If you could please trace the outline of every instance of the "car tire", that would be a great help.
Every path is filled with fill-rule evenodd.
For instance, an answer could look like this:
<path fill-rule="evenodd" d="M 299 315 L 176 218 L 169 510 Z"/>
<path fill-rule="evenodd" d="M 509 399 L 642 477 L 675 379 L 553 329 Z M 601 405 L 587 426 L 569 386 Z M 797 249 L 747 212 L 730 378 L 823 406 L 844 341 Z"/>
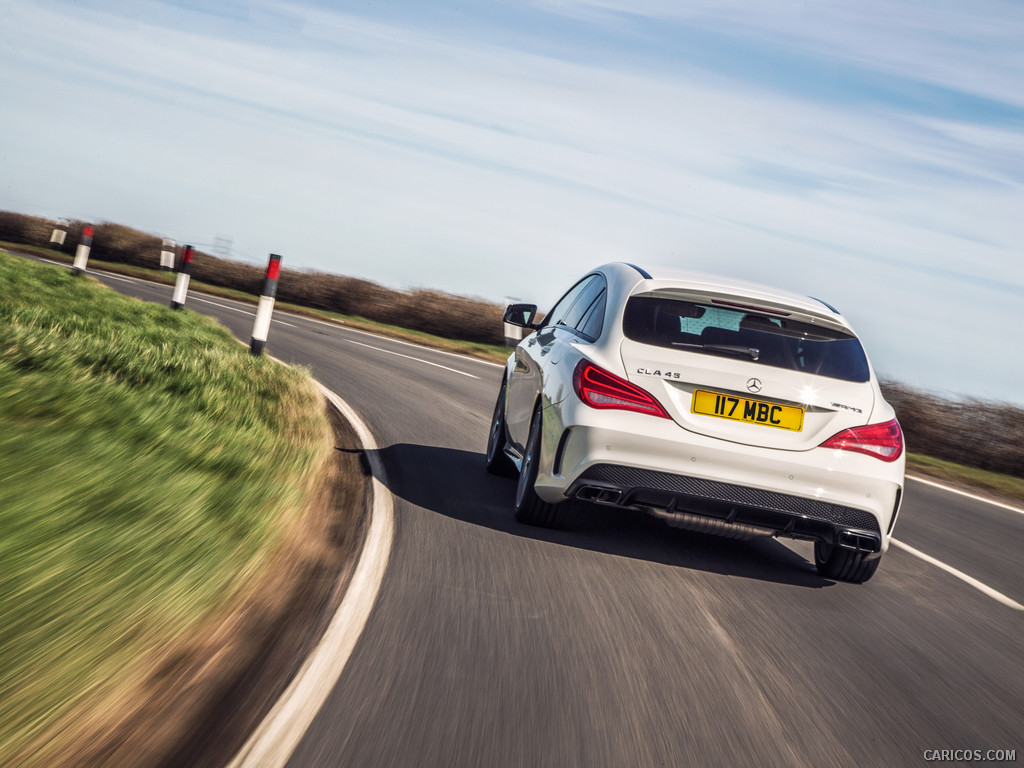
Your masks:
<path fill-rule="evenodd" d="M 875 574 L 881 559 L 880 555 L 870 560 L 866 558 L 866 553 L 849 550 L 816 540 L 814 548 L 815 564 L 819 575 L 831 579 L 859 584 L 867 581 Z"/>
<path fill-rule="evenodd" d="M 553 504 L 544 501 L 534 492 L 538 469 L 542 430 L 542 413 L 537 409 L 532 420 L 516 491 L 515 504 L 515 517 L 517 521 L 530 525 L 548 528 L 561 528 L 567 523 L 568 501 Z"/>
<path fill-rule="evenodd" d="M 515 477 L 517 468 L 504 451 L 507 439 L 505 415 L 506 384 L 503 382 L 497 398 L 490 428 L 485 456 L 486 468 L 488 472 L 494 475 L 505 477 Z"/>

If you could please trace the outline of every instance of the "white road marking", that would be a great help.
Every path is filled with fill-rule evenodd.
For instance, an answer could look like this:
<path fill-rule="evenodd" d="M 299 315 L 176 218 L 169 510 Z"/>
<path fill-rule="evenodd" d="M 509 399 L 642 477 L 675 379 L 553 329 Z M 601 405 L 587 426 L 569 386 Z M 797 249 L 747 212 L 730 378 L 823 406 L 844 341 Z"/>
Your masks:
<path fill-rule="evenodd" d="M 1024 509 L 986 498 L 930 480 L 914 475 L 907 475 L 908 478 L 943 490 L 952 493 L 960 495 L 977 501 L 982 502 L 1020 514 L 1024 514 Z"/>
<path fill-rule="evenodd" d="M 52 265 L 70 267 L 68 264 L 61 262 L 56 261 L 42 257 L 35 256 L 34 258 L 38 260 Z"/>
<path fill-rule="evenodd" d="M 257 312 L 230 306 L 221 303 L 193 296 L 193 300 L 221 308 L 249 315 L 254 316 Z M 272 322 L 288 327 L 295 328 L 298 327 L 282 320 L 273 319 Z"/>
<path fill-rule="evenodd" d="M 368 533 L 351 582 L 341 603 L 321 641 L 307 659 L 289 687 L 231 762 L 228 768 L 279 768 L 285 765 L 340 677 L 366 624 L 377 597 L 389 559 L 394 533 L 394 518 L 391 495 L 384 485 L 385 474 L 372 433 L 354 410 L 337 395 L 320 385 L 328 400 L 338 409 L 354 428 L 371 467 L 372 479 L 372 509 Z"/>
<path fill-rule="evenodd" d="M 107 272 L 102 272 L 103 276 L 107 278 L 124 282 L 133 283 L 141 282 L 141 281 L 131 278 L 124 277 Z M 87 268 L 86 273 L 90 272 Z"/>
<path fill-rule="evenodd" d="M 446 355 L 465 361 L 496 367 L 504 367 L 504 364 L 472 357 L 459 353 L 442 350 L 413 342 L 411 342 L 348 326 L 343 321 L 331 322 L 301 315 L 292 315 L 290 316 L 316 324 L 327 326 L 334 329 L 362 335 L 431 352 L 435 354 Z"/>
<path fill-rule="evenodd" d="M 193 300 L 204 303 L 221 308 L 249 315 L 253 315 L 256 313 L 250 310 L 231 306 L 212 301 L 195 296 L 193 296 Z"/>
<path fill-rule="evenodd" d="M 220 308 L 254 316 L 255 312 L 202 298 L 193 294 L 190 297 L 193 301 L 205 303 Z M 155 285 L 163 285 L 163 283 L 158 283 L 120 276 L 107 272 L 103 272 L 104 276 L 110 279 L 131 283 L 145 282 Z M 297 328 L 293 324 L 277 319 L 272 319 L 273 322 L 286 327 Z"/>
<path fill-rule="evenodd" d="M 943 570 L 968 584 L 989 597 L 1015 610 L 1024 611 L 1024 606 L 998 591 L 986 585 L 978 580 L 927 554 L 896 539 L 891 539 L 891 544 Z"/>
<path fill-rule="evenodd" d="M 404 358 L 412 360 L 428 365 L 436 367 L 475 379 L 479 379 L 479 377 L 453 368 L 419 358 L 366 344 L 349 339 L 345 339 L 350 343 L 365 347 Z"/>

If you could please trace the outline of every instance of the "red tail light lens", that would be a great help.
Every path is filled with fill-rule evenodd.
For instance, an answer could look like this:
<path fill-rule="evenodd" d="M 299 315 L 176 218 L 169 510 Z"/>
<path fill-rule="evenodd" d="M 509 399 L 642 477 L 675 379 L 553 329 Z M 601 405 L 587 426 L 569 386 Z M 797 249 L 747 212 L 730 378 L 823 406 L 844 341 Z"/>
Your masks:
<path fill-rule="evenodd" d="M 586 360 L 582 360 L 577 364 L 573 378 L 574 390 L 581 400 L 590 407 L 598 409 L 617 409 L 643 413 L 663 418 L 671 418 L 661 404 L 648 392 Z"/>
<path fill-rule="evenodd" d="M 896 419 L 887 422 L 849 429 L 839 433 L 822 443 L 821 447 L 831 448 L 862 453 L 887 462 L 893 462 L 902 455 L 904 446 L 902 431 Z"/>

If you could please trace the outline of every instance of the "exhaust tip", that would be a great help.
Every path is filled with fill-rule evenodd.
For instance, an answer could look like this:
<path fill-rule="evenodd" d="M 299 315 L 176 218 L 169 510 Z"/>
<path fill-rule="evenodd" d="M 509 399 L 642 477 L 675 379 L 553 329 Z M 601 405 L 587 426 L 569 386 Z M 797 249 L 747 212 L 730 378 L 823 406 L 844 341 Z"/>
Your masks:
<path fill-rule="evenodd" d="M 621 490 L 612 489 L 593 486 L 583 486 L 576 492 L 575 497 L 580 500 L 585 501 L 603 504 L 619 504 L 623 495 Z"/>
<path fill-rule="evenodd" d="M 879 539 L 872 535 L 864 533 L 849 531 L 840 531 L 837 538 L 837 544 L 841 547 L 859 552 L 872 553 L 877 552 L 881 549 Z"/>

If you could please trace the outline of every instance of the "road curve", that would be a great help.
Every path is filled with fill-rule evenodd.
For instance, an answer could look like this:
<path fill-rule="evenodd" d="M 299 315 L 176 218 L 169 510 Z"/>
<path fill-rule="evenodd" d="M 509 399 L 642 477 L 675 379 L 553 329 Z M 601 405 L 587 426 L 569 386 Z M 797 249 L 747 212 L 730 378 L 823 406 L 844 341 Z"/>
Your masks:
<path fill-rule="evenodd" d="M 394 503 L 395 531 L 392 553 L 376 605 L 344 671 L 287 764 L 291 766 L 435 766 L 920 765 L 933 750 L 1014 750 L 1024 760 L 1024 615 L 906 550 L 892 547 L 873 581 L 859 587 L 817 577 L 808 544 L 770 540 L 735 542 L 667 528 L 657 521 L 601 508 L 585 509 L 569 531 L 553 532 L 522 526 L 511 518 L 512 481 L 486 475 L 482 453 L 501 370 L 492 365 L 278 313 L 266 347 L 275 357 L 302 365 L 354 407 L 373 431 Z M 909 480 L 896 538 L 1018 602 L 1024 604 L 1024 514 Z M 187 307 L 217 317 L 247 343 L 252 326 L 252 307 L 192 294 Z M 169 304 L 171 287 L 97 275 L 120 291 Z"/>

